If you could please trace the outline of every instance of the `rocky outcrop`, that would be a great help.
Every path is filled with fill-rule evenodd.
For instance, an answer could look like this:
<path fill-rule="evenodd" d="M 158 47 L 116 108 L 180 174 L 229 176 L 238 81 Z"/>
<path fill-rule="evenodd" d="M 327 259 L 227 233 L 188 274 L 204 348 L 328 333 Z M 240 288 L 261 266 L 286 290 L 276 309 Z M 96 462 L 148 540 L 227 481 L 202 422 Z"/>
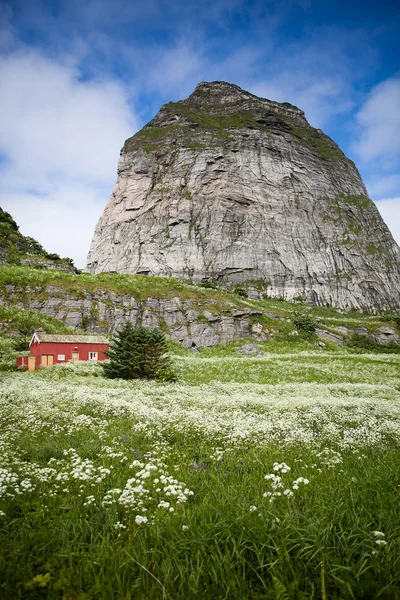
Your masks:
<path fill-rule="evenodd" d="M 227 307 L 222 311 L 214 311 L 214 302 L 211 298 L 206 302 L 184 299 L 177 296 L 169 299 L 149 297 L 142 301 L 132 297 L 101 290 L 93 292 L 81 290 L 75 294 L 66 292 L 63 288 L 48 284 L 45 288 L 19 290 L 16 286 L 8 285 L 0 297 L 0 304 L 17 306 L 35 311 L 61 320 L 65 325 L 85 330 L 92 333 L 112 333 L 120 329 L 129 321 L 135 326 L 140 325 L 151 328 L 156 327 L 161 328 L 172 339 L 180 343 L 187 348 L 208 347 L 250 336 L 252 332 L 252 321 L 262 314 L 260 311 Z"/>
<path fill-rule="evenodd" d="M 0 306 L 12 308 L 11 312 L 2 311 L 4 321 L 0 323 L 10 333 L 10 314 L 18 315 L 20 308 L 57 319 L 63 325 L 91 333 L 113 334 L 128 322 L 150 328 L 157 327 L 163 330 L 168 337 L 191 349 L 214 346 L 244 338 L 255 342 L 244 348 L 243 353 L 262 352 L 273 340 L 289 342 L 292 335 L 300 339 L 301 333 L 294 325 L 296 312 L 292 304 L 268 303 L 268 311 L 264 302 L 250 302 L 220 290 L 210 290 L 201 286 L 190 286 L 181 282 L 161 278 L 135 277 L 115 275 L 101 275 L 95 278 L 84 275 L 66 275 L 52 272 L 42 273 L 32 269 L 3 267 L 0 274 Z M 368 330 L 363 323 L 364 317 L 360 316 L 361 321 L 352 328 L 347 326 L 347 316 L 342 317 L 345 324 L 341 325 L 340 310 L 333 318 L 330 310 L 326 321 L 318 316 L 317 336 L 321 339 L 316 343 L 324 347 L 327 341 L 342 345 L 353 344 L 364 335 L 374 344 L 390 346 L 400 343 L 399 334 L 395 326 L 397 319 L 396 315 L 379 316 L 375 319 L 368 318 Z M 25 327 L 31 320 L 31 316 L 21 311 L 18 317 Z M 40 325 L 46 328 L 46 318 Z M 355 323 L 354 312 L 351 321 Z"/>
<path fill-rule="evenodd" d="M 340 345 L 344 345 L 345 343 L 343 336 L 318 328 L 317 328 L 315 333 L 319 336 L 318 337 L 330 342 L 332 342 Z"/>
<path fill-rule="evenodd" d="M 400 337 L 398 333 L 394 328 L 386 326 L 382 326 L 376 330 L 373 337 L 375 341 L 379 344 L 387 345 L 390 344 L 396 344 L 400 343 Z"/>
<path fill-rule="evenodd" d="M 308 124 L 302 111 L 287 103 L 281 104 L 257 97 L 233 85 L 222 82 L 200 83 L 188 99 L 163 106 L 154 119 L 125 143 L 120 156 L 117 184 L 96 228 L 86 269 L 93 273 L 108 271 L 177 276 L 197 281 L 206 279 L 227 285 L 256 283 L 267 295 L 291 300 L 300 297 L 313 304 L 370 310 L 393 308 L 400 304 L 400 251 L 370 198 L 355 166 L 330 138 Z"/>
<path fill-rule="evenodd" d="M 340 334 L 318 328 L 315 330 L 318 337 L 331 342 L 341 345 L 345 345 L 351 336 L 361 337 L 365 337 L 374 342 L 380 345 L 384 345 L 400 344 L 400 337 L 395 328 L 387 326 L 382 326 L 376 329 L 374 333 L 369 332 L 366 327 L 351 328 L 344 326 L 339 326 L 335 329 L 340 332 Z"/>

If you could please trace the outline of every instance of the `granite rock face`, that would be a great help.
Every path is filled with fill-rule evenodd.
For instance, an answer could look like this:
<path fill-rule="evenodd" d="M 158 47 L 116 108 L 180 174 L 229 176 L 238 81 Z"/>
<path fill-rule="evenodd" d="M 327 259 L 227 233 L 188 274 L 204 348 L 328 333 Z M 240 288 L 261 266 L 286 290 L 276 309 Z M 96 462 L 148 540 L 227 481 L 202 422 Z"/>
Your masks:
<path fill-rule="evenodd" d="M 400 250 L 371 200 L 355 166 L 331 139 L 308 124 L 302 111 L 287 103 L 281 104 L 257 97 L 233 85 L 223 82 L 199 83 L 189 99 L 164 105 L 153 120 L 126 142 L 121 152 L 116 186 L 96 228 L 86 268 L 93 273 L 108 271 L 176 276 L 197 281 L 205 279 L 229 286 L 246 283 L 261 285 L 268 296 L 289 299 L 301 297 L 313 305 L 329 304 L 346 309 L 352 307 L 371 311 L 398 307 L 400 300 Z"/>
<path fill-rule="evenodd" d="M 111 291 L 99 290 L 92 292 L 81 290 L 67 292 L 61 287 L 47 284 L 44 288 L 26 288 L 22 290 L 12 285 L 7 285 L 0 297 L 0 305 L 26 308 L 61 320 L 65 325 L 85 330 L 91 333 L 113 333 L 122 328 L 128 321 L 134 326 L 140 325 L 150 328 L 156 327 L 164 329 L 166 336 L 188 348 L 209 347 L 251 336 L 252 320 L 262 316 L 262 312 L 247 308 L 240 310 L 228 306 L 219 314 L 215 314 L 213 300 L 197 301 L 190 299 L 149 297 L 143 300 L 126 295 L 119 295 Z"/>

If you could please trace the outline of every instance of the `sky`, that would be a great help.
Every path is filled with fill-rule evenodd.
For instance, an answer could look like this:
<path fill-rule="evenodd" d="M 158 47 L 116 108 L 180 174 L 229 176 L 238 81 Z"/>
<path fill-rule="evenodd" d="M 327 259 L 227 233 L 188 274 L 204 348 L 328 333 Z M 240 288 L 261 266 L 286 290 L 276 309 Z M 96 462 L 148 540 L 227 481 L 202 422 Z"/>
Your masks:
<path fill-rule="evenodd" d="M 255 94 L 278 102 L 289 102 L 304 110 L 308 121 L 334 139 L 358 167 L 369 192 L 400 245 L 400 6 L 393 0 L 189 0 L 0 0 L 0 206 L 15 218 L 22 233 L 38 240 L 48 251 L 73 258 L 78 268 L 84 268 L 95 226 L 116 184 L 118 156 L 125 140 L 150 120 L 164 103 L 186 98 L 200 81 L 225 80 Z"/>

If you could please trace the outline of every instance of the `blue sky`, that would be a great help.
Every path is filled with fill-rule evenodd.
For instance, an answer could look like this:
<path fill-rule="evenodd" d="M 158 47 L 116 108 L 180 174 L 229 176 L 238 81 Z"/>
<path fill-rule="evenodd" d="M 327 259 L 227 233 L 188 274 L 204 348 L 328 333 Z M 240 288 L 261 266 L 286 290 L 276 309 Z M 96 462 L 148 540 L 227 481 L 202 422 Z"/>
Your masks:
<path fill-rule="evenodd" d="M 37 238 L 49 251 L 74 258 L 77 265 L 83 268 L 96 222 L 111 194 L 115 182 L 118 157 L 124 140 L 153 117 L 163 103 L 187 97 L 199 81 L 226 80 L 251 92 L 273 100 L 290 102 L 303 109 L 309 122 L 331 136 L 356 163 L 369 191 L 399 244 L 400 237 L 400 10 L 393 1 L 275 0 L 254 1 L 232 0 L 194 1 L 128 0 L 0 0 L 0 205 L 15 217 L 23 233 Z"/>

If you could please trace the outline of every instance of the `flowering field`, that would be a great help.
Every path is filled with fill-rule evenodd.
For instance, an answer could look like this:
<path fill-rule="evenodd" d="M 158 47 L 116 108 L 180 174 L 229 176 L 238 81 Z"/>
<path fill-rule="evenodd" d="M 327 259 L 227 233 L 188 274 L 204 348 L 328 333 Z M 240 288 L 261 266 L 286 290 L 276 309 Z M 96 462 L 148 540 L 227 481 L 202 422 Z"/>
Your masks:
<path fill-rule="evenodd" d="M 174 358 L 180 382 L 173 384 L 102 379 L 99 365 L 84 363 L 54 367 L 37 372 L 4 375 L 0 381 L 0 599 L 26 598 L 75 600 L 120 599 L 303 599 L 400 598 L 400 393 L 399 358 L 395 355 L 358 355 L 311 352 L 250 358 Z"/>

